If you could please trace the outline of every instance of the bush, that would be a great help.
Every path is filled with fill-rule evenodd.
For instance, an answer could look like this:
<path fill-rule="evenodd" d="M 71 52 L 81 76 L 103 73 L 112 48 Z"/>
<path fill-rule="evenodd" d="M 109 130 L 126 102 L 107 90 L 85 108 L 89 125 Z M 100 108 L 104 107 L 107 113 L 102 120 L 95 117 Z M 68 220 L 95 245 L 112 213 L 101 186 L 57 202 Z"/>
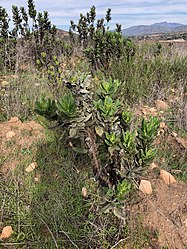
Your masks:
<path fill-rule="evenodd" d="M 129 59 L 134 55 L 135 51 L 135 45 L 131 40 L 126 38 L 122 36 L 121 29 L 121 25 L 116 24 L 116 31 L 110 31 L 108 24 L 111 19 L 111 9 L 107 9 L 106 17 L 96 20 L 96 10 L 94 5 L 89 12 L 84 15 L 80 14 L 80 18 L 77 25 L 72 20 L 71 22 L 70 31 L 70 35 L 74 44 L 76 41 L 76 37 L 74 33 L 78 33 L 78 39 L 80 44 L 83 49 L 83 53 L 90 63 L 92 71 L 93 70 L 101 69 L 105 70 L 110 67 L 110 62 L 111 58 L 118 60 L 125 55 Z"/>
<path fill-rule="evenodd" d="M 77 153 L 88 154 L 92 163 L 95 180 L 103 187 L 107 187 L 111 191 L 104 193 L 109 196 L 107 203 L 118 216 L 120 215 L 116 211 L 116 207 L 120 202 L 122 197 L 130 191 L 133 179 L 138 179 L 146 169 L 146 165 L 150 163 L 156 154 L 156 152 L 152 144 L 154 139 L 157 134 L 157 130 L 159 123 L 157 118 L 151 116 L 149 120 L 143 118 L 141 124 L 132 129 L 132 113 L 128 110 L 124 110 L 125 108 L 121 101 L 117 98 L 117 94 L 120 83 L 118 80 L 113 81 L 112 79 L 101 81 L 98 89 L 96 89 L 96 94 L 92 87 L 89 74 L 85 80 L 74 83 L 70 87 L 71 91 L 67 88 L 67 92 L 61 99 L 53 100 L 43 97 L 36 102 L 35 109 L 36 113 L 43 116 L 54 123 L 52 124 L 59 129 L 61 139 Z"/>

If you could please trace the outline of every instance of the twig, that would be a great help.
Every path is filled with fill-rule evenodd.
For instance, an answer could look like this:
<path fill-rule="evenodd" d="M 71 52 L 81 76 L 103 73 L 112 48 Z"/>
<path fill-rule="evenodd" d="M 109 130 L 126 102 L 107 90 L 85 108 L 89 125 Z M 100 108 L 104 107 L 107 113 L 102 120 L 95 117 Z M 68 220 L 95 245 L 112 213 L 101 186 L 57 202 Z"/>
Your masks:
<path fill-rule="evenodd" d="M 113 249 L 114 248 L 122 242 L 123 242 L 129 239 L 131 237 L 127 237 L 127 238 L 122 239 L 118 241 L 115 245 L 110 248 L 111 249 Z"/>
<path fill-rule="evenodd" d="M 73 242 L 69 236 L 65 231 L 62 230 L 60 231 L 59 232 L 64 234 L 69 240 L 72 244 L 73 245 L 78 249 L 80 248 Z"/>
<path fill-rule="evenodd" d="M 55 238 L 52 232 L 47 224 L 43 219 L 37 212 L 36 214 L 38 217 L 44 224 L 48 230 L 51 235 L 52 238 L 54 242 L 57 249 L 59 248 Z"/>

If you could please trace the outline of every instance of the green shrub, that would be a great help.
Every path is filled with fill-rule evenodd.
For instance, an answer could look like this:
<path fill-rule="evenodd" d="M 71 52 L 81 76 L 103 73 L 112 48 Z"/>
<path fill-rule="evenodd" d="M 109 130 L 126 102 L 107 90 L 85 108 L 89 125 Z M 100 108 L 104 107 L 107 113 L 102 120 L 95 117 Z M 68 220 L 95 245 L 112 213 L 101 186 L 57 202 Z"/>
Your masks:
<path fill-rule="evenodd" d="M 144 117 L 141 124 L 132 130 L 131 128 L 132 120 L 132 113 L 128 110 L 124 111 L 124 107 L 118 99 L 114 99 L 114 92 L 110 90 L 113 88 L 117 92 L 119 85 L 119 81 L 102 81 L 97 90 L 98 94 L 94 94 L 89 76 L 87 78 L 72 84 L 75 88 L 74 92 L 67 93 L 61 100 L 51 100 L 42 98 L 41 101 L 36 102 L 36 112 L 41 115 L 50 120 L 55 117 L 55 125 L 59 126 L 59 131 L 66 142 L 75 152 L 88 154 L 93 165 L 93 173 L 100 186 L 107 187 L 111 191 L 108 203 L 116 215 L 120 217 L 119 210 L 116 209 L 122 196 L 130 191 L 133 179 L 138 179 L 146 169 L 147 164 L 150 163 L 156 154 L 156 152 L 152 144 L 154 139 L 157 134 L 159 123 L 157 117 L 151 117 L 147 121 Z M 110 86 L 113 82 L 113 87 Z"/>
<path fill-rule="evenodd" d="M 92 70 L 103 69 L 108 69 L 110 66 L 110 61 L 112 57 L 117 61 L 125 55 L 128 60 L 134 55 L 135 51 L 135 44 L 129 39 L 122 36 L 121 29 L 121 25 L 116 24 L 116 30 L 112 32 L 109 29 L 108 23 L 110 22 L 111 18 L 111 9 L 107 9 L 106 17 L 96 20 L 96 10 L 94 5 L 89 12 L 85 14 L 87 15 L 80 14 L 80 18 L 77 24 L 70 20 L 71 25 L 70 28 L 70 37 L 72 38 L 72 42 L 75 43 L 76 39 L 75 33 L 77 33 L 79 42 L 82 48 L 83 53 L 85 57 L 89 60 Z"/>

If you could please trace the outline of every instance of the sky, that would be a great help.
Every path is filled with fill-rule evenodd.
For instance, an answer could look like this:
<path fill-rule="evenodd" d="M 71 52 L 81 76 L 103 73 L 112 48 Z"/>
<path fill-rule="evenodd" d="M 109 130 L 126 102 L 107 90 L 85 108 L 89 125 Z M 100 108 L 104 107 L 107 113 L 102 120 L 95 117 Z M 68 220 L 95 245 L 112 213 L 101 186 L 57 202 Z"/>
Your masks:
<path fill-rule="evenodd" d="M 47 0 L 34 0 L 37 11 L 48 11 L 50 15 L 50 20 L 59 28 L 67 30 L 69 29 L 70 20 L 74 20 L 76 22 L 79 18 L 80 13 L 86 14 L 94 4 L 96 8 L 97 18 L 105 16 L 107 8 L 112 8 L 112 19 L 110 23 L 110 28 L 113 29 L 116 23 L 121 24 L 123 29 L 131 26 L 140 25 L 149 25 L 154 23 L 167 21 L 168 22 L 175 22 L 185 24 L 187 24 L 187 0 L 180 0 L 176 1 L 170 0 L 161 1 L 157 0 L 119 0 L 115 1 L 103 0 Z M 27 7 L 27 0 L 0 0 L 0 6 L 3 6 L 8 12 L 11 16 L 11 6 L 14 5 Z"/>

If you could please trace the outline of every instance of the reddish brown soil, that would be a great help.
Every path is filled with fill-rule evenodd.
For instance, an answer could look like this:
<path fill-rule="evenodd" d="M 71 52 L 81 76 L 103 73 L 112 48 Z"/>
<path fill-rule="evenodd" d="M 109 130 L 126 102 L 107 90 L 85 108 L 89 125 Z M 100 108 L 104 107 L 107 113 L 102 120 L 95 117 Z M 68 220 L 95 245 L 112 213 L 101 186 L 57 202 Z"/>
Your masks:
<path fill-rule="evenodd" d="M 11 118 L 10 121 L 6 122 L 0 123 L 0 153 L 2 160 L 0 168 L 0 171 L 4 173 L 8 173 L 11 169 L 13 169 L 22 161 L 26 159 L 26 157 L 34 157 L 34 151 L 35 147 L 33 145 L 37 143 L 40 140 L 44 138 L 44 131 L 41 125 L 33 121 L 22 123 L 19 119 L 15 117 L 16 118 Z M 14 133 L 12 137 L 9 137 L 10 132 Z"/>
<path fill-rule="evenodd" d="M 160 179 L 152 174 L 153 175 L 146 178 L 146 179 L 150 180 L 153 188 L 153 194 L 145 196 L 143 193 L 139 193 L 140 202 L 133 207 L 133 214 L 137 216 L 137 215 L 141 215 L 143 218 L 143 222 L 144 226 L 156 232 L 158 238 L 157 242 L 157 246 L 151 248 L 160 248 L 168 246 L 171 249 L 183 249 L 187 248 L 187 184 L 180 182 L 169 185 L 169 186 Z"/>

